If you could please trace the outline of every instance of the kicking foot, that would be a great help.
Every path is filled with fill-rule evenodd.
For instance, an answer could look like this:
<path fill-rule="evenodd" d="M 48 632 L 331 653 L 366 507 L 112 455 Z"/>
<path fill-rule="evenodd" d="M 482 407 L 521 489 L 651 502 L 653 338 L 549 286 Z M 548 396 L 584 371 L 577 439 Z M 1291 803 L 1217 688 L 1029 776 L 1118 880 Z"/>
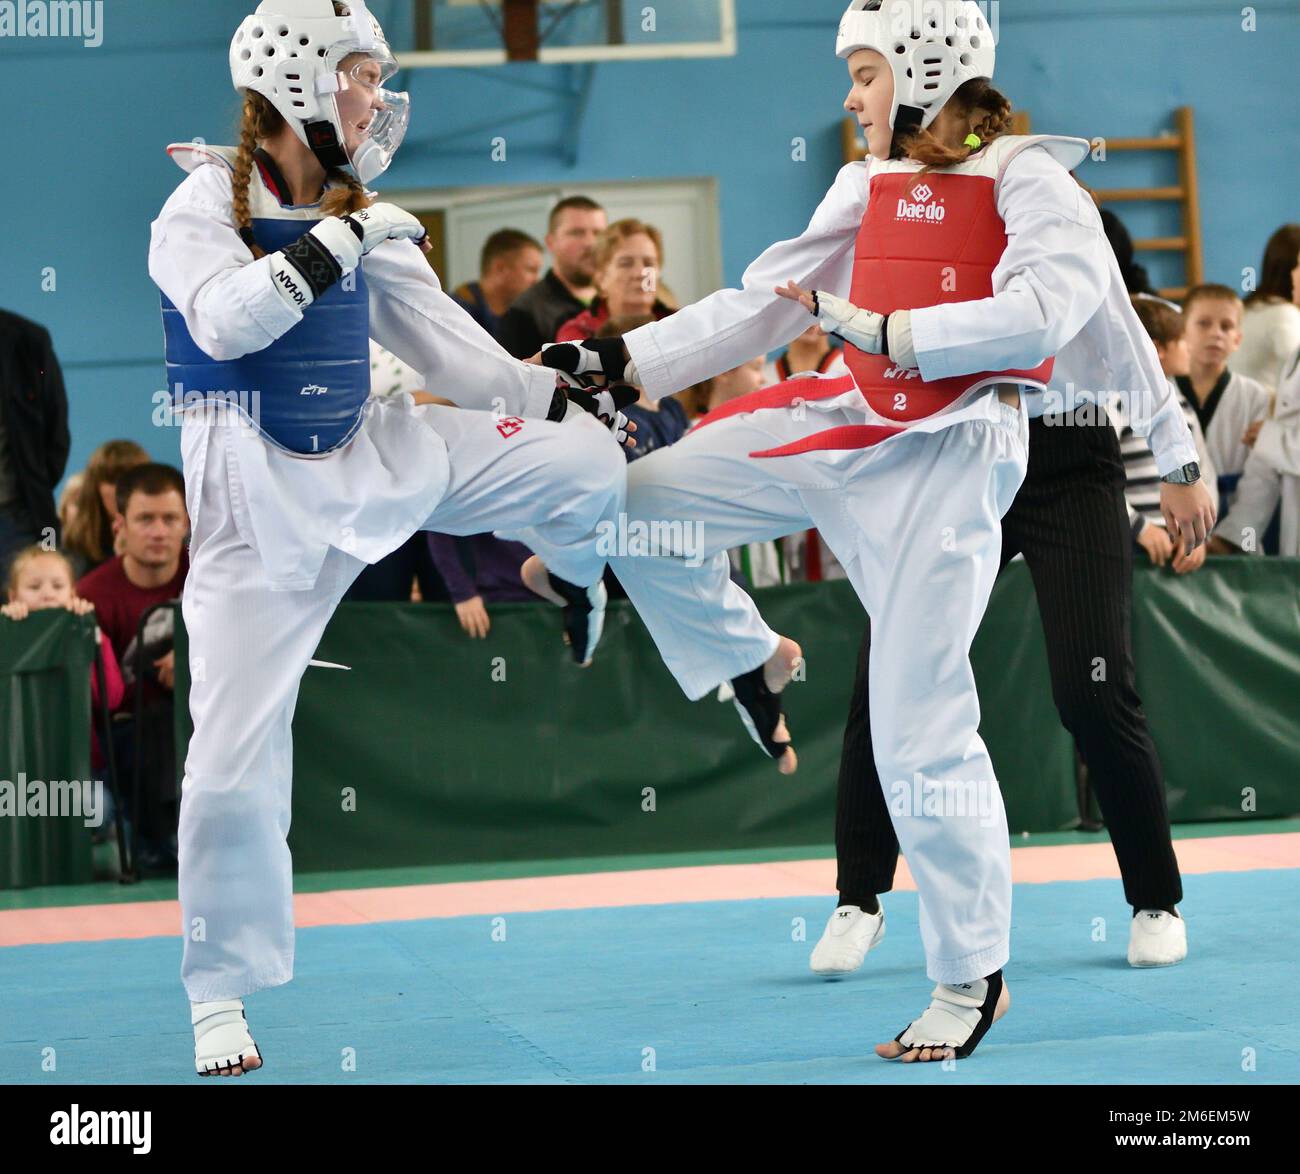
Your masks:
<path fill-rule="evenodd" d="M 1182 918 L 1163 910 L 1140 910 L 1132 920 L 1127 960 L 1131 966 L 1143 968 L 1173 965 L 1183 961 L 1187 954 L 1187 941 L 1185 923 Z"/>
<path fill-rule="evenodd" d="M 883 910 L 875 914 L 869 914 L 856 905 L 843 905 L 836 908 L 811 956 L 810 967 L 814 973 L 826 976 L 838 976 L 851 973 L 861 966 L 867 953 L 881 941 L 885 932 L 885 927 Z"/>
<path fill-rule="evenodd" d="M 735 706 L 750 736 L 771 757 L 777 760 L 781 774 L 794 774 L 797 768 L 798 761 L 778 698 L 803 662 L 801 648 L 792 640 L 781 636 L 777 649 L 764 665 L 731 681 Z"/>
<path fill-rule="evenodd" d="M 521 578 L 525 585 L 536 594 L 563 608 L 564 642 L 570 646 L 574 660 L 583 668 L 590 665 L 602 632 L 608 595 L 602 581 L 598 581 L 593 587 L 583 588 L 550 573 L 540 558 L 534 554 L 521 567 Z"/>
<path fill-rule="evenodd" d="M 885 1059 L 901 1058 L 905 1062 L 964 1059 L 971 1055 L 991 1025 L 1003 1016 L 1011 1005 L 1009 991 L 999 970 L 987 978 L 964 984 L 939 984 L 932 993 L 932 1002 L 923 1015 L 912 1023 L 892 1041 L 875 1046 L 876 1054 Z"/>
<path fill-rule="evenodd" d="M 260 1068 L 263 1062 L 259 1050 L 249 1034 L 242 999 L 191 1003 L 195 1039 L 195 1061 L 197 1073 L 202 1076 L 240 1076 Z"/>

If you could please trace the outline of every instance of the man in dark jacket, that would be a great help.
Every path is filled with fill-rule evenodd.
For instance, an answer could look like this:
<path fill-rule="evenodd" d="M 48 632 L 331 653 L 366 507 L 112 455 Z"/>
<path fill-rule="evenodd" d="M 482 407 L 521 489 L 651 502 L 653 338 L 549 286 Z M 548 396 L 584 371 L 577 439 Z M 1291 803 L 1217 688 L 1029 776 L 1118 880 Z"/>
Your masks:
<path fill-rule="evenodd" d="M 575 196 L 560 201 L 551 212 L 545 243 L 554 264 L 542 279 L 519 296 L 501 320 L 497 338 L 503 347 L 516 358 L 527 359 L 538 353 L 543 343 L 553 342 L 559 326 L 585 309 L 595 297 L 594 248 L 597 239 L 607 225 L 607 217 L 600 205 L 585 197 Z"/>
<path fill-rule="evenodd" d="M 70 445 L 66 394 L 61 371 L 46 329 L 15 314 L 0 310 L 0 581 L 6 576 L 13 556 L 25 546 L 46 540 L 52 547 L 60 538 L 53 489 L 64 473 Z"/>

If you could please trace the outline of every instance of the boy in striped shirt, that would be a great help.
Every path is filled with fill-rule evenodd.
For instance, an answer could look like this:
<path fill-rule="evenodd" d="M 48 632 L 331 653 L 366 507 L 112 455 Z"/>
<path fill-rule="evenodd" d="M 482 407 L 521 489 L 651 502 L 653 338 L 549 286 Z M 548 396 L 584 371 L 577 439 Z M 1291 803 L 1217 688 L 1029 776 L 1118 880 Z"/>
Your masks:
<path fill-rule="evenodd" d="M 1204 562 L 1205 546 L 1199 547 L 1189 555 L 1168 535 L 1160 508 L 1159 477 L 1156 461 L 1146 441 L 1135 433 L 1120 408 L 1110 413 L 1119 433 L 1121 453 L 1126 473 L 1125 495 L 1134 539 L 1156 566 L 1164 566 L 1172 560 L 1174 572 L 1184 574 L 1198 569 Z M 1176 377 L 1189 375 L 1189 361 L 1182 312 L 1172 303 L 1147 295 L 1135 295 L 1132 300 L 1135 310 L 1155 346 L 1163 371 L 1173 387 L 1194 438 L 1203 481 L 1213 487 L 1217 474 L 1208 452 L 1198 415 L 1178 386 Z"/>

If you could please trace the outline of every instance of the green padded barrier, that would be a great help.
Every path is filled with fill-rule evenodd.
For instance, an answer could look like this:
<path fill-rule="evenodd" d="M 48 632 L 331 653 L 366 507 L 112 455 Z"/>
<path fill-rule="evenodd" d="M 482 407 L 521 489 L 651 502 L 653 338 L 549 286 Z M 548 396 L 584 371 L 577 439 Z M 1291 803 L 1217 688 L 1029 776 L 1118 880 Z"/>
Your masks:
<path fill-rule="evenodd" d="M 1133 616 L 1138 686 L 1165 769 L 1171 816 L 1176 821 L 1238 818 L 1255 815 L 1290 815 L 1300 810 L 1300 559 L 1232 558 L 1214 560 L 1208 569 L 1186 578 L 1146 569 L 1138 574 Z"/>
<path fill-rule="evenodd" d="M 78 784 L 78 803 L 87 798 L 83 783 L 90 780 L 90 682 L 94 651 L 94 617 L 78 617 L 60 608 L 39 611 L 18 622 L 0 616 L 0 889 L 90 881 L 93 871 L 91 833 L 82 815 L 49 815 L 60 790 L 51 784 Z M 73 799 L 68 788 L 63 787 L 65 801 Z M 35 781 L 45 785 L 33 790 Z"/>
<path fill-rule="evenodd" d="M 772 588 L 756 596 L 771 626 L 800 640 L 808 660 L 806 680 L 792 687 L 787 706 L 802 765 L 793 779 L 779 775 L 747 739 L 730 705 L 685 701 L 628 604 L 612 604 L 598 659 L 590 670 L 576 670 L 558 639 L 557 614 L 546 605 L 496 605 L 488 639 L 470 640 L 447 605 L 344 604 L 325 633 L 316 658 L 352 666 L 349 672 L 312 667 L 303 681 L 295 721 L 295 798 L 290 843 L 302 871 L 831 843 L 834 830 L 834 792 L 843 726 L 864 616 L 847 582 Z M 1178 821 L 1292 814 L 1300 808 L 1300 631 L 1296 590 L 1300 561 L 1220 559 L 1190 578 L 1140 569 L 1135 582 L 1135 640 L 1139 687 L 1167 770 L 1172 812 Z M 1053 705 L 1039 614 L 1026 567 L 1015 561 L 999 578 L 972 653 L 981 699 L 983 733 L 997 768 L 1013 832 L 1063 830 L 1078 824 L 1073 748 Z M 1255 787 L 1255 811 L 1241 808 L 1241 787 Z M 183 657 L 178 655 L 178 696 L 184 696 Z M 187 714 L 178 714 L 182 757 Z"/>

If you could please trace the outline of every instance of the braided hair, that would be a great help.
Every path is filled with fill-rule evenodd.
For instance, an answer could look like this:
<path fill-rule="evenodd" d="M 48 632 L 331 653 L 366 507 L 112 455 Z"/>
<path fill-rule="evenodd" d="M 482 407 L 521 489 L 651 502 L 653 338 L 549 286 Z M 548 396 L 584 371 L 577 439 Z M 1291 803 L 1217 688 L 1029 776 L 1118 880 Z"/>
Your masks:
<path fill-rule="evenodd" d="M 1013 116 L 1011 103 L 988 79 L 974 78 L 961 85 L 949 99 L 963 118 L 970 120 L 971 130 L 982 142 L 975 148 L 965 144 L 956 148 L 949 148 L 928 128 L 899 136 L 896 148 L 901 155 L 920 162 L 927 168 L 941 168 L 955 165 L 965 161 L 973 153 L 1010 130 Z"/>
<path fill-rule="evenodd" d="M 241 120 L 238 151 L 232 181 L 232 201 L 236 229 L 256 258 L 266 255 L 254 238 L 249 200 L 249 191 L 256 149 L 259 143 L 272 137 L 284 126 L 284 118 L 264 95 L 250 90 L 245 97 Z M 321 211 L 324 216 L 342 216 L 368 206 L 372 201 L 362 184 L 354 177 L 336 167 L 326 170 L 328 188 L 321 202 Z"/>

